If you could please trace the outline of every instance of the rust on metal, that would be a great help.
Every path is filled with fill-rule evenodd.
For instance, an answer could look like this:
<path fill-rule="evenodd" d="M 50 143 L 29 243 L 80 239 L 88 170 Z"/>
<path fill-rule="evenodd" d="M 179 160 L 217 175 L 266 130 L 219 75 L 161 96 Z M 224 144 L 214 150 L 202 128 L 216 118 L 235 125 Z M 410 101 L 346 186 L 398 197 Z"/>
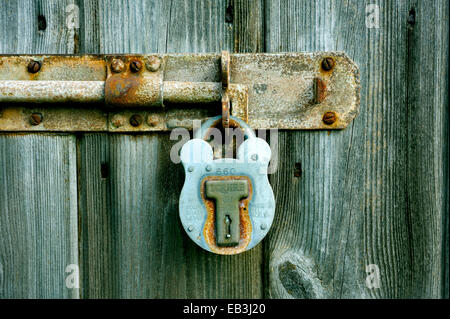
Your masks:
<path fill-rule="evenodd" d="M 28 72 L 33 73 L 37 73 L 41 68 L 41 62 L 35 60 L 31 60 L 33 61 L 30 61 L 27 67 Z"/>
<path fill-rule="evenodd" d="M 142 116 L 138 114 L 133 114 L 130 118 L 130 123 L 133 127 L 137 127 L 141 125 L 143 121 Z"/>
<path fill-rule="evenodd" d="M 120 59 L 114 59 L 111 63 L 110 68 L 111 66 L 111 71 L 116 72 L 114 73 L 119 73 L 123 71 L 125 66 L 124 62 Z"/>
<path fill-rule="evenodd" d="M 135 73 L 140 71 L 142 67 L 142 63 L 138 60 L 134 60 L 130 62 L 130 70 Z"/>
<path fill-rule="evenodd" d="M 125 117 L 123 115 L 119 114 L 115 114 L 111 119 L 111 121 L 110 121 L 113 126 L 117 128 L 122 127 L 125 123 Z"/>
<path fill-rule="evenodd" d="M 326 91 L 327 87 L 325 81 L 318 77 L 316 78 L 315 79 L 315 84 L 314 82 L 315 88 L 315 102 L 318 103 L 322 103 L 324 100 L 326 96 Z"/>
<path fill-rule="evenodd" d="M 33 125 L 38 125 L 42 122 L 43 118 L 42 114 L 40 113 L 32 113 L 30 116 L 30 124 Z"/>
<path fill-rule="evenodd" d="M 359 114 L 360 87 L 358 67 L 343 52 L 315 52 L 311 53 L 281 53 L 229 54 L 230 62 L 221 64 L 228 59 L 219 54 L 84 55 L 80 56 L 36 55 L 0 56 L 0 131 L 109 131 L 116 132 L 139 131 L 165 131 L 177 127 L 192 128 L 192 120 L 201 120 L 221 113 L 221 102 L 224 84 L 228 83 L 227 91 L 230 102 L 229 114 L 245 121 L 254 129 L 343 129 Z M 41 112 L 46 119 L 39 125 L 30 125 L 29 116 L 35 110 Z M 132 114 L 139 114 L 144 120 L 140 126 L 134 127 L 128 122 Z M 332 125 L 326 123 L 323 119 L 325 112 L 333 112 L 338 115 Z M 42 67 L 35 74 L 28 71 L 30 61 L 37 61 Z M 126 119 L 122 125 L 114 125 L 112 120 L 118 114 Z M 139 72 L 132 72 L 132 61 L 138 61 L 140 66 Z M 57 103 L 76 102 L 67 108 Z M 87 103 L 94 103 L 100 106 L 83 107 Z M 118 69 L 113 67 L 113 63 L 118 63 Z M 148 122 L 150 116 L 155 119 Z M 56 104 L 50 107 L 47 103 Z"/>
<path fill-rule="evenodd" d="M 221 119 L 218 120 L 213 123 L 204 134 L 203 139 L 210 144 L 213 150 L 213 158 L 215 159 L 229 157 L 233 158 L 237 154 L 237 150 L 245 139 L 246 132 L 244 128 L 236 121 L 230 118 L 229 123 L 229 128 L 225 128 L 223 127 Z M 229 143 L 228 144 L 221 140 L 210 139 L 210 137 L 214 136 L 214 129 L 219 129 L 221 133 L 221 136 L 225 137 L 225 141 L 227 141 L 227 135 Z M 230 128 L 234 129 L 230 133 Z"/>
<path fill-rule="evenodd" d="M 149 71 L 154 72 L 155 72 L 160 69 L 161 64 L 161 60 L 160 58 L 155 56 L 150 56 L 152 57 L 147 58 L 146 63 L 146 67 Z"/>
<path fill-rule="evenodd" d="M 142 63 L 138 57 L 121 58 L 124 59 L 124 63 L 130 65 L 129 70 L 125 70 L 120 73 L 108 73 L 104 91 L 106 104 L 113 107 L 141 107 L 162 106 L 162 72 L 139 72 L 142 67 Z M 114 58 L 111 63 L 118 60 L 118 58 Z"/>
<path fill-rule="evenodd" d="M 222 88 L 223 90 L 221 102 L 222 104 L 222 125 L 225 129 L 229 128 L 230 106 L 230 99 L 228 93 L 230 82 L 230 55 L 228 51 L 222 51 L 221 58 L 221 66 Z"/>
<path fill-rule="evenodd" d="M 151 127 L 155 127 L 161 120 L 155 115 L 148 115 L 147 118 L 147 124 Z"/>
<path fill-rule="evenodd" d="M 221 88 L 220 83 L 212 82 L 189 82 L 167 81 L 163 81 L 163 88 L 164 102 L 172 103 L 200 104 L 204 103 L 206 104 L 220 101 L 221 95 Z"/>
<path fill-rule="evenodd" d="M 249 206 L 253 193 L 253 187 L 250 178 L 246 176 L 206 176 L 201 182 L 200 191 L 201 197 L 205 205 L 207 212 L 207 217 L 203 229 L 203 233 L 206 243 L 214 253 L 225 255 L 237 254 L 243 252 L 249 244 L 251 240 L 252 226 L 251 220 L 249 214 Z M 207 198 L 205 191 L 205 185 L 206 181 L 211 181 L 214 180 L 247 180 L 248 186 L 249 187 L 248 196 L 240 201 L 239 209 L 240 221 L 240 238 L 238 246 L 226 247 L 218 246 L 216 242 L 215 219 L 215 209 L 214 200 Z"/>
<path fill-rule="evenodd" d="M 330 125 L 331 125 L 336 122 L 337 118 L 337 116 L 335 112 L 326 112 L 323 116 L 323 118 L 322 119 L 325 124 Z"/>
<path fill-rule="evenodd" d="M 222 86 L 225 91 L 228 87 L 230 83 L 230 55 L 228 51 L 222 51 L 221 58 L 221 70 Z"/>
<path fill-rule="evenodd" d="M 335 64 L 335 62 L 333 58 L 331 57 L 327 57 L 323 59 L 321 65 L 323 70 L 328 71 L 332 70 L 334 68 Z"/>
<path fill-rule="evenodd" d="M 31 103 L 62 103 L 66 102 L 83 103 L 99 103 L 104 101 L 104 81 L 61 81 L 51 80 L 49 81 L 0 81 L 0 102 Z"/>
<path fill-rule="evenodd" d="M 227 91 L 225 91 L 222 97 L 222 125 L 224 129 L 229 128 L 230 116 L 230 99 L 229 99 Z"/>

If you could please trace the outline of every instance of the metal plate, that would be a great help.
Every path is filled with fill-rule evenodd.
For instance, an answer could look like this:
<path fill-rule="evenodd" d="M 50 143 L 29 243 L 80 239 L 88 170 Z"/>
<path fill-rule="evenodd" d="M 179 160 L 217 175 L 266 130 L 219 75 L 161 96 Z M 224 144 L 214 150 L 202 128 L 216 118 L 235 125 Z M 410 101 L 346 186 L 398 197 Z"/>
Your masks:
<path fill-rule="evenodd" d="M 0 131 L 95 131 L 126 132 L 165 131 L 177 127 L 192 128 L 192 121 L 221 114 L 220 98 L 221 72 L 220 54 L 168 54 L 164 55 L 88 56 L 64 56 L 50 55 L 28 56 L 0 56 Z M 231 85 L 234 89 L 235 95 L 230 114 L 248 122 L 253 129 L 267 128 L 290 129 L 341 129 L 346 127 L 359 112 L 360 90 L 358 68 L 343 52 L 314 52 L 316 53 L 231 54 Z M 145 65 L 147 61 L 156 56 L 162 60 L 161 69 L 163 81 L 168 84 L 165 105 L 148 107 L 125 106 L 117 107 L 105 106 L 104 93 L 100 86 L 108 79 L 109 62 L 116 58 L 126 61 L 139 60 Z M 52 95 L 45 100 L 43 93 L 27 98 L 26 103 L 11 101 L 11 83 L 1 81 L 23 81 L 27 87 L 28 81 L 92 81 L 93 88 L 88 97 L 75 95 L 74 90 L 66 89 L 71 82 L 61 84 L 47 90 Z M 42 68 L 36 73 L 28 73 L 27 64 L 34 60 L 41 61 Z M 42 123 L 31 125 L 29 116 L 38 110 L 42 115 Z M 132 126 L 129 119 L 136 113 L 142 118 L 142 125 Z M 325 70 L 321 62 L 330 57 L 334 63 L 332 70 Z M 187 81 L 196 85 L 197 91 L 186 90 Z M 22 95 L 28 95 L 22 86 L 18 86 Z M 151 71 L 145 68 L 142 72 L 144 77 Z M 86 83 L 79 85 L 86 92 Z M 187 103 L 179 103 L 187 98 Z M 48 103 L 54 100 L 60 103 Z M 63 104 L 66 100 L 72 104 Z M 248 100 L 245 93 L 248 89 Z M 199 93 L 202 98 L 196 99 Z"/>

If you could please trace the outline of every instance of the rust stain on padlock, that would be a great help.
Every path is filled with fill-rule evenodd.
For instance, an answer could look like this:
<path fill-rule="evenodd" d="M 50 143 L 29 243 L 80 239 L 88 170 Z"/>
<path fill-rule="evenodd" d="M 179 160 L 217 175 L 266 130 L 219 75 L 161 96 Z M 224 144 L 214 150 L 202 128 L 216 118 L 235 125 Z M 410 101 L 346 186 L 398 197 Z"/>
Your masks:
<path fill-rule="evenodd" d="M 237 254 L 245 251 L 251 240 L 252 224 L 249 215 L 249 204 L 251 200 L 253 192 L 252 184 L 250 178 L 246 176 L 207 176 L 201 181 L 200 192 L 207 211 L 207 216 L 203 230 L 203 234 L 206 242 L 212 252 L 219 254 L 228 255 Z M 205 193 L 205 185 L 206 181 L 212 181 L 215 180 L 247 180 L 249 187 L 249 196 L 246 198 L 241 200 L 239 205 L 240 213 L 240 236 L 239 245 L 232 247 L 220 247 L 216 244 L 215 217 L 215 207 L 214 200 L 206 198 Z"/>

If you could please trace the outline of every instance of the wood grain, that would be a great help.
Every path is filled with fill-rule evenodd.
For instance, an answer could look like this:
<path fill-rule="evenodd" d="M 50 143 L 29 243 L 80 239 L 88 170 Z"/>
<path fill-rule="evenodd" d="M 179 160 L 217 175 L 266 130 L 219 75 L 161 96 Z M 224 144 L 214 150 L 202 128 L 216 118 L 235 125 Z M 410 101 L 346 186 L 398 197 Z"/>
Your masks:
<path fill-rule="evenodd" d="M 171 141 L 168 134 L 124 135 L 88 134 L 80 137 L 78 154 L 80 162 L 79 169 L 83 298 L 262 298 L 262 246 L 238 256 L 219 256 L 204 251 L 187 237 L 179 221 L 178 210 L 178 200 L 184 180 L 184 173 L 180 164 L 173 164 L 169 157 L 171 146 L 177 141 Z M 232 50 L 234 28 L 240 28 L 247 16 L 225 23 L 226 1 L 149 1 L 139 2 L 119 1 L 98 6 L 101 53 L 195 52 L 217 52 L 223 49 Z M 102 178 L 102 166 L 108 170 L 107 176 Z M 239 8 L 235 7 L 234 12 L 239 16 Z"/>
<path fill-rule="evenodd" d="M 74 136 L 63 135 L 27 134 L 22 135 L 0 134 L 0 227 L 1 231 L 0 250 L 0 298 L 79 298 L 79 289 L 67 289 L 66 277 L 74 272 L 66 273 L 66 267 L 71 264 L 78 265 L 77 185 L 76 168 L 76 140 Z M 74 30 L 66 28 L 64 9 L 71 1 L 0 1 L 0 54 L 74 53 Z"/>
<path fill-rule="evenodd" d="M 329 132 L 282 132 L 279 137 L 279 171 L 271 177 L 277 200 L 276 220 L 267 243 L 266 259 L 269 270 L 266 296 L 278 298 L 441 298 L 444 294 L 443 247 L 448 244 L 442 219 L 448 214 L 448 118 L 448 93 L 441 88 L 447 87 L 448 49 L 448 19 L 444 18 L 448 11 L 448 2 L 442 1 L 424 4 L 402 1 L 322 1 L 313 2 L 293 1 L 266 1 L 266 42 L 268 51 L 290 51 L 343 50 L 353 58 L 360 67 L 362 92 L 360 114 L 346 130 Z M 365 6 L 370 3 L 378 4 L 380 11 L 380 28 L 368 29 L 365 24 Z M 377 264 L 380 270 L 381 288 L 369 289 L 366 285 L 366 266 L 370 264 Z M 416 11 L 415 25 L 407 23 L 412 7 Z M 295 163 L 301 163 L 302 171 L 301 177 L 294 177 Z"/>
<path fill-rule="evenodd" d="M 66 289 L 66 267 L 71 264 L 78 264 L 76 171 L 75 140 L 73 136 L 18 135 L 0 134 L 0 141 L 0 265 L 0 299 L 7 298 L 78 298 L 78 289 Z"/>
<path fill-rule="evenodd" d="M 449 296 L 449 192 L 448 57 L 449 3 L 444 0 L 430 2 L 382 0 L 303 1 L 299 0 L 178 0 L 166 1 L 46 0 L 32 1 L 0 1 L 0 54 L 82 53 L 219 52 L 224 49 L 234 52 L 343 50 L 361 67 L 361 113 L 347 129 L 340 131 L 283 131 L 278 134 L 277 172 L 270 177 L 277 203 L 274 225 L 263 244 L 239 256 L 217 256 L 203 251 L 185 235 L 178 218 L 178 198 L 184 179 L 183 169 L 168 158 L 173 143 L 167 134 L 112 135 L 0 134 L 0 298 L 109 298 L 440 298 Z M 71 263 L 81 265 L 81 289 L 67 289 L 65 267 Z M 369 289 L 366 285 L 366 267 L 375 263 L 380 269 L 380 289 Z M 366 7 L 369 3 L 378 5 L 380 12 L 379 28 L 366 28 Z M 68 29 L 66 7 L 73 3 L 80 7 L 80 29 Z"/>

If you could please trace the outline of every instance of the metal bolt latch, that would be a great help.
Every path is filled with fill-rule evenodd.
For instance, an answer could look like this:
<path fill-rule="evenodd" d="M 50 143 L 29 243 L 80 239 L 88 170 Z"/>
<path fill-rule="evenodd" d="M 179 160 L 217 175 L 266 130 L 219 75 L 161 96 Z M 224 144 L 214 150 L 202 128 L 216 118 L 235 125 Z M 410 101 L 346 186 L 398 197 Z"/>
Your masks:
<path fill-rule="evenodd" d="M 102 55 L 71 56 L 49 55 L 10 55 L 0 56 L 0 105 L 3 114 L 0 118 L 0 131 L 57 131 L 61 132 L 82 131 L 112 131 L 116 132 L 167 131 L 179 126 L 192 129 L 192 121 L 205 118 L 217 113 L 222 115 L 222 126 L 226 128 L 235 125 L 229 120 L 232 116 L 241 119 L 255 129 L 272 128 L 292 130 L 307 129 L 341 129 L 346 127 L 359 112 L 360 90 L 358 67 L 343 52 L 241 53 L 224 53 L 200 54 Z M 27 104 L 36 104 L 49 121 L 42 125 L 30 125 L 30 119 L 22 117 L 31 109 Z M 323 115 L 328 112 L 333 112 L 335 116 Z M 142 119 L 130 118 L 134 115 L 139 115 Z M 58 105 L 52 108 L 49 104 Z"/>

